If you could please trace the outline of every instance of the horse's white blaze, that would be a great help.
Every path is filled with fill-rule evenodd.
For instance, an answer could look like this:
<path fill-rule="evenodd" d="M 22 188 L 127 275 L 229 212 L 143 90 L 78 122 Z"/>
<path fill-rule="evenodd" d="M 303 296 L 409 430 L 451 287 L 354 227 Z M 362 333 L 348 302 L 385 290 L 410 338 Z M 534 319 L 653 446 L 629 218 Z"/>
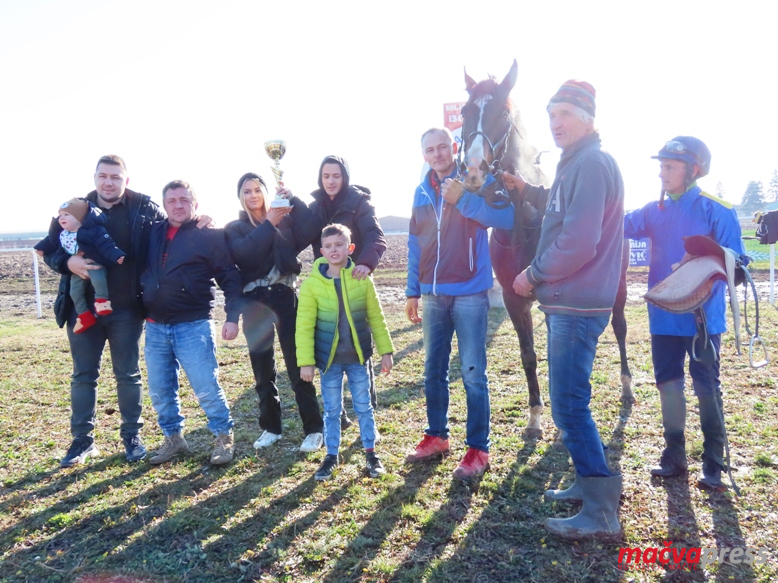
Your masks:
<path fill-rule="evenodd" d="M 543 409 L 543 405 L 537 405 L 532 407 L 531 406 L 529 420 L 527 427 L 527 429 L 541 429 L 540 421 Z"/>
<path fill-rule="evenodd" d="M 486 158 L 487 147 L 485 137 L 479 132 L 468 145 L 466 160 L 465 160 L 468 170 L 468 182 L 479 185 L 483 183 L 483 178 L 481 168 L 481 164 Z M 492 99 L 492 95 L 484 95 L 475 100 L 474 103 L 478 108 L 478 115 L 476 131 L 483 132 L 483 114 L 486 104 Z M 463 137 L 467 139 L 468 135 Z"/>

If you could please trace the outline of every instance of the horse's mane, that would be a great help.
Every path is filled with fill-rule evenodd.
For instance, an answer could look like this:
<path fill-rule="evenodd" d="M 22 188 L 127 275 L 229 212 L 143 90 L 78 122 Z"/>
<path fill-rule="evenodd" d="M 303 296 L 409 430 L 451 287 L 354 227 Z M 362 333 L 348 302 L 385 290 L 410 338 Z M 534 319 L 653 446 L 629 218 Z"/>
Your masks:
<path fill-rule="evenodd" d="M 469 91 L 470 99 L 475 100 L 486 95 L 494 95 L 497 90 L 499 83 L 493 75 L 489 75 L 488 78 L 478 83 Z M 513 109 L 513 105 L 509 96 L 506 103 L 511 112 Z"/>

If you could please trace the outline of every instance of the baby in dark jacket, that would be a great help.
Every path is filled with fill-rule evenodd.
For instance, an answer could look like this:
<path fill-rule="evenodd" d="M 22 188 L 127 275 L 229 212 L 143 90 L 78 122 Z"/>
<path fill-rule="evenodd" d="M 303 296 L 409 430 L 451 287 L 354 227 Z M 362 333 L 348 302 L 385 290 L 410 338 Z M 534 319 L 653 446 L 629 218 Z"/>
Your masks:
<path fill-rule="evenodd" d="M 115 243 L 105 229 L 106 218 L 101 211 L 83 198 L 73 198 L 60 207 L 57 222 L 53 223 L 48 236 L 34 246 L 39 255 L 54 252 L 58 246 L 71 255 L 81 255 L 104 266 L 111 264 L 122 264 L 126 255 Z M 70 295 L 78 315 L 73 331 L 77 334 L 84 332 L 96 323 L 96 318 L 88 306 L 86 295 L 87 285 L 91 281 L 95 294 L 95 312 L 100 316 L 106 316 L 112 313 L 105 268 L 89 271 L 90 280 L 71 276 L 70 285 Z"/>

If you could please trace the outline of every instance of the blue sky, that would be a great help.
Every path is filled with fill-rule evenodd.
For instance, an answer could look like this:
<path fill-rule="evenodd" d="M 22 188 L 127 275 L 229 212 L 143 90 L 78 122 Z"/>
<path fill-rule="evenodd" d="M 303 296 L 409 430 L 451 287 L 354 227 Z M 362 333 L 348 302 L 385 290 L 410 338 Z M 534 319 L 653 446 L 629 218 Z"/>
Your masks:
<path fill-rule="evenodd" d="M 476 2 L 306 2 L 90 1 L 3 0 L 0 4 L 0 161 L 0 186 L 6 211 L 0 215 L 0 231 L 43 230 L 61 202 L 92 190 L 94 165 L 100 154 L 117 153 L 128 161 L 132 187 L 159 200 L 161 187 L 174 177 L 190 181 L 198 192 L 202 209 L 223 224 L 237 215 L 236 179 L 249 169 L 273 180 L 262 144 L 273 137 L 286 140 L 289 150 L 282 164 L 287 184 L 300 196 L 315 189 L 319 161 L 331 152 L 348 158 L 354 182 L 371 187 L 379 215 L 409 215 L 409 204 L 422 167 L 419 136 L 428 127 L 442 124 L 442 103 L 465 100 L 463 66 L 474 79 L 504 75 L 516 57 L 520 76 L 512 97 L 523 113 L 528 138 L 541 149 L 556 151 L 548 130 L 545 104 L 561 83 L 570 77 L 587 80 L 597 88 L 597 122 L 605 146 L 621 164 L 630 208 L 659 197 L 658 163 L 650 158 L 665 141 L 679 134 L 693 134 L 707 142 L 713 154 L 711 175 L 700 184 L 713 193 L 720 180 L 729 199 L 738 202 L 749 180 L 767 181 L 778 166 L 778 122 L 772 106 L 776 95 L 774 25 L 777 9 L 768 3 L 670 2 L 501 2 L 491 7 Z M 544 169 L 553 177 L 555 155 L 546 158 Z"/>

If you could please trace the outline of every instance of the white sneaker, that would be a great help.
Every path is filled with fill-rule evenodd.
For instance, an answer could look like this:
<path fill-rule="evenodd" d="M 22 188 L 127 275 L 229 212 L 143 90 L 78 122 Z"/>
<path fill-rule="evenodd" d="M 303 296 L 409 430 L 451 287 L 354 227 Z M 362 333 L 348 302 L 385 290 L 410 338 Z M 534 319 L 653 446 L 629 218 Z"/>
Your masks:
<path fill-rule="evenodd" d="M 265 448 L 271 445 L 283 437 L 279 434 L 275 434 L 265 430 L 261 435 L 254 443 L 254 448 L 258 449 Z"/>
<path fill-rule="evenodd" d="M 307 435 L 300 447 L 300 451 L 306 453 L 315 451 L 319 449 L 323 446 L 323 433 L 312 433 Z"/>

